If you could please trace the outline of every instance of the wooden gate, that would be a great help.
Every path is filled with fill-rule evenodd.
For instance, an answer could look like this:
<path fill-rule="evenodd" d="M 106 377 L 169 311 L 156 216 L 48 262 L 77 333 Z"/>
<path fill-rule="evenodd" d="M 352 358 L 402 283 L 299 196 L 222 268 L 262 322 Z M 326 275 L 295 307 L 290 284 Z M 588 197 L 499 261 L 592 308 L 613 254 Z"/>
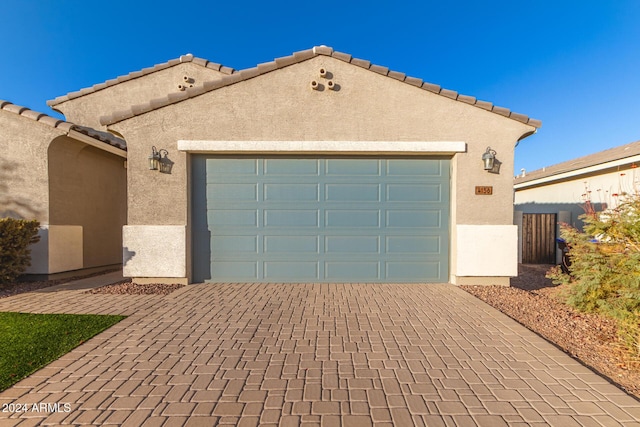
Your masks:
<path fill-rule="evenodd" d="M 522 239 L 522 262 L 534 264 L 556 264 L 556 227 L 557 221 L 556 214 L 523 214 Z"/>

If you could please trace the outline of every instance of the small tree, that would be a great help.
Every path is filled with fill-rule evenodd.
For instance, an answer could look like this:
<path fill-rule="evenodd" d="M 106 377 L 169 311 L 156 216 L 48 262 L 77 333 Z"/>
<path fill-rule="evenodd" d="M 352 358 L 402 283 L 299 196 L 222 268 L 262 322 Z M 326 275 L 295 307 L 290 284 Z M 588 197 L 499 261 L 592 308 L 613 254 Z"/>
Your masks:
<path fill-rule="evenodd" d="M 39 241 L 38 231 L 39 227 L 38 221 L 19 220 L 11 218 L 0 218 L 0 284 L 13 282 L 31 263 L 31 252 L 28 245 Z"/>
<path fill-rule="evenodd" d="M 570 287 L 568 303 L 580 310 L 600 313 L 617 318 L 619 322 L 621 336 L 636 356 L 640 356 L 640 195 L 626 196 L 616 208 L 593 214 L 580 216 L 584 223 L 584 233 L 565 224 L 561 225 L 561 237 L 565 239 L 570 248 L 569 255 L 571 262 L 568 274 L 562 272 L 560 268 L 554 268 L 546 275 L 557 284 L 568 284 Z"/>

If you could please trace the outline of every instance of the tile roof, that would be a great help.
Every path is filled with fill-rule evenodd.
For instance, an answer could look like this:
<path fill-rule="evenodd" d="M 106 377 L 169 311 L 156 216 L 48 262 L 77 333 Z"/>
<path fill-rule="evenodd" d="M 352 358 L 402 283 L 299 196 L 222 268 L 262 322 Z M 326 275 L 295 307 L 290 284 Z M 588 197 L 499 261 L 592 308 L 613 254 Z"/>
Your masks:
<path fill-rule="evenodd" d="M 516 176 L 514 180 L 514 184 L 519 184 L 568 172 L 570 172 L 589 167 L 638 155 L 640 155 L 640 141 L 636 141 L 628 144 L 616 147 L 567 161 L 540 169 L 525 173 L 525 176 Z"/>
<path fill-rule="evenodd" d="M 190 53 L 164 63 L 159 64 L 115 78 L 88 88 L 85 88 L 51 100 L 47 101 L 47 105 L 52 107 L 66 101 L 87 95 L 109 87 L 159 71 L 184 63 L 191 62 L 198 65 L 218 71 L 224 74 L 230 75 L 236 72 L 233 68 L 227 67 L 220 64 L 209 61 L 205 59 L 195 57 Z"/>
<path fill-rule="evenodd" d="M 354 58 L 349 54 L 335 51 L 330 47 L 324 46 L 317 46 L 311 49 L 296 52 L 289 56 L 277 58 L 274 61 L 260 64 L 253 68 L 241 70 L 217 80 L 206 82 L 201 86 L 187 89 L 183 92 L 172 93 L 163 98 L 156 99 L 146 103 L 133 106 L 126 110 L 114 112 L 113 114 L 101 117 L 99 122 L 103 125 L 108 125 L 158 109 L 217 89 L 304 61 L 319 55 L 329 56 L 375 72 L 425 90 L 510 118 L 537 128 L 541 127 L 541 121 L 527 117 L 528 116 L 512 112 L 508 109 L 496 106 L 488 102 L 478 100 L 474 97 L 459 94 L 453 91 L 442 88 L 438 85 L 426 82 L 418 78 L 407 76 L 403 73 L 390 70 L 386 67 L 373 64 L 366 60 Z"/>
<path fill-rule="evenodd" d="M 20 106 L 4 100 L 0 100 L 0 110 L 10 112 L 19 115 L 60 130 L 67 134 L 72 131 L 76 131 L 97 140 L 125 151 L 127 148 L 124 140 L 106 132 L 99 131 L 86 127 L 73 124 L 64 120 L 55 118 L 43 113 L 37 112 L 26 107 Z"/>

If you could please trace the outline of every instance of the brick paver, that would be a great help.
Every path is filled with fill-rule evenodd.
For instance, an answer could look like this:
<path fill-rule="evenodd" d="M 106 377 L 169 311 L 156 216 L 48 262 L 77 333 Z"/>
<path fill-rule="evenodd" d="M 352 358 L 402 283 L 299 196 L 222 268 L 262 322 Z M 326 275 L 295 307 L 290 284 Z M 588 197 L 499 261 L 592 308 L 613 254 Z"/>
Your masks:
<path fill-rule="evenodd" d="M 0 402 L 6 410 L 25 403 L 29 412 L 0 412 L 0 426 L 57 425 L 261 425 L 381 426 L 394 425 L 498 426 L 503 425 L 607 425 L 640 426 L 640 403 L 509 318 L 452 285 L 342 284 L 204 284 L 188 286 L 167 296 L 129 296 L 84 294 L 91 281 L 78 286 L 67 286 L 1 299 L 0 311 L 124 314 L 130 317 L 0 394 Z"/>

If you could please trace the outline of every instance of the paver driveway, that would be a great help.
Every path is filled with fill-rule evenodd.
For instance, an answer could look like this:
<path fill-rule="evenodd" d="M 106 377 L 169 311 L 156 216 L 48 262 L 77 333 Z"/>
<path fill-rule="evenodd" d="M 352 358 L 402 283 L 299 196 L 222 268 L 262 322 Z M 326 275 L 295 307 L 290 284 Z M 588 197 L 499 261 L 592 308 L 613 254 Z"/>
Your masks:
<path fill-rule="evenodd" d="M 640 403 L 502 314 L 452 285 L 272 284 L 207 284 L 188 286 L 166 297 L 138 297 L 83 294 L 81 289 L 25 294 L 0 300 L 0 311 L 127 313 L 129 318 L 1 394 L 0 403 L 70 403 L 59 411 L 0 413 L 0 426 L 70 424 L 144 426 L 281 425 L 365 426 L 370 425 L 482 426 L 519 425 L 589 426 L 640 425 Z"/>

